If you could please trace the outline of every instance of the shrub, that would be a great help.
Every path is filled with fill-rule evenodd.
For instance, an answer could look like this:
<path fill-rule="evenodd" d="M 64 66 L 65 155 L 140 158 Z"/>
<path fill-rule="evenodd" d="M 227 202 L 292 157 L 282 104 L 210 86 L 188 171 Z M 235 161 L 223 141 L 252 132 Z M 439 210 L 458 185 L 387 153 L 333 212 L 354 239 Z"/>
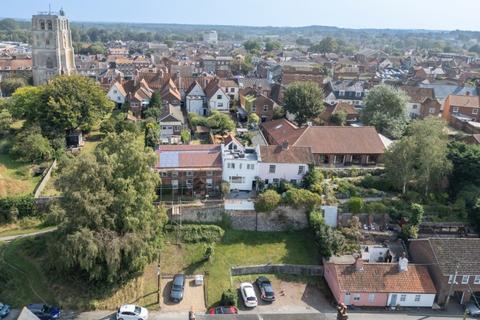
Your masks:
<path fill-rule="evenodd" d="M 360 183 L 361 186 L 367 189 L 375 189 L 383 191 L 388 191 L 392 190 L 392 188 L 389 182 L 384 177 L 380 176 L 374 176 L 370 174 L 366 174 Z"/>
<path fill-rule="evenodd" d="M 35 216 L 37 214 L 37 210 L 35 202 L 33 195 L 27 195 L 23 196 L 13 197 L 0 198 L 0 222 L 8 223 L 13 221 L 17 219 L 21 219 L 27 217 Z"/>
<path fill-rule="evenodd" d="M 341 254 L 346 246 L 346 240 L 342 233 L 338 231 L 333 229 L 327 225 L 325 223 L 321 212 L 315 211 L 311 211 L 309 217 L 309 222 L 312 229 L 315 235 L 315 237 L 320 253 L 323 257 L 327 259 L 334 255 Z"/>
<path fill-rule="evenodd" d="M 362 198 L 357 197 L 353 197 L 349 199 L 347 203 L 348 209 L 350 212 L 356 214 L 356 213 L 360 213 L 364 207 L 364 202 Z"/>
<path fill-rule="evenodd" d="M 317 194 L 307 190 L 303 189 L 291 188 L 285 194 L 285 198 L 283 199 L 284 203 L 291 206 L 295 208 L 300 208 L 302 207 L 310 211 L 311 210 L 316 209 L 314 208 L 322 203 L 322 198 Z"/>
<path fill-rule="evenodd" d="M 224 306 L 237 306 L 238 302 L 238 296 L 236 290 L 230 288 L 222 293 L 220 304 Z"/>
<path fill-rule="evenodd" d="M 384 213 L 388 213 L 389 211 L 388 207 L 382 202 L 378 201 L 374 201 L 376 202 L 368 202 L 364 204 L 364 210 L 365 212 L 370 214 L 377 213 L 383 214 Z"/>
<path fill-rule="evenodd" d="M 269 189 L 260 194 L 257 198 L 255 202 L 255 210 L 259 212 L 270 212 L 277 208 L 281 201 L 281 196 L 274 190 Z"/>
<path fill-rule="evenodd" d="M 312 166 L 311 166 L 306 174 L 304 175 L 303 180 L 303 186 L 308 189 L 315 192 L 318 188 L 318 184 L 320 186 L 324 179 L 324 177 L 321 171 L 316 168 Z"/>
<path fill-rule="evenodd" d="M 201 242 L 212 243 L 220 241 L 224 234 L 224 230 L 220 227 L 215 225 L 181 225 L 183 226 L 170 224 L 165 226 L 165 231 L 168 233 L 178 233 L 182 242 L 189 243 L 199 243 Z"/>
<path fill-rule="evenodd" d="M 50 160 L 54 153 L 54 151 L 49 142 L 39 131 L 34 129 L 30 130 L 26 130 L 18 134 L 13 145 L 12 144 L 11 152 L 16 158 L 22 161 L 27 162 L 38 163 L 44 161 Z"/>
<path fill-rule="evenodd" d="M 339 180 L 337 183 L 337 192 L 342 194 L 346 197 L 351 197 L 358 196 L 360 193 L 359 188 L 354 185 L 348 181 L 346 180 Z"/>

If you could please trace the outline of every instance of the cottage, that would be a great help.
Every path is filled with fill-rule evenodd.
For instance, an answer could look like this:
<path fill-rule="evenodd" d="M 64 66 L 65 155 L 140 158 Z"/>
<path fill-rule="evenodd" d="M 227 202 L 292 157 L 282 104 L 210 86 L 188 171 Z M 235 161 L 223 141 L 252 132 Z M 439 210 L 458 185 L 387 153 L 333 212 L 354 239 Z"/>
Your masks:
<path fill-rule="evenodd" d="M 441 105 L 439 101 L 435 98 L 435 94 L 433 88 L 426 88 L 411 86 L 401 86 L 400 90 L 404 91 L 409 99 L 408 100 L 406 114 L 412 119 L 420 118 L 424 118 L 428 116 L 439 116 L 441 109 Z"/>
<path fill-rule="evenodd" d="M 230 97 L 223 90 L 219 85 L 218 80 L 211 80 L 205 88 L 206 99 L 209 112 L 216 111 L 224 112 L 228 112 L 230 107 Z"/>
<path fill-rule="evenodd" d="M 352 265 L 352 263 L 346 263 L 326 262 L 324 265 L 324 277 L 337 303 L 343 303 L 348 306 L 352 305 L 360 307 L 395 307 L 399 306 L 406 307 L 432 307 L 434 302 L 435 296 L 437 291 L 430 277 L 426 266 L 420 265 L 409 264 L 407 258 L 400 258 L 398 263 L 365 263 L 359 256 Z"/>
<path fill-rule="evenodd" d="M 366 84 L 364 81 L 352 80 L 338 80 L 329 82 L 326 88 L 327 93 L 325 98 L 326 102 L 332 104 L 338 102 L 345 102 L 351 104 L 356 107 L 359 108 L 363 107 L 363 100 L 366 95 Z"/>
<path fill-rule="evenodd" d="M 160 133 L 160 137 L 161 143 L 172 144 L 177 144 L 181 142 L 181 131 L 186 127 L 186 123 L 184 115 L 180 107 L 168 104 L 163 114 L 159 117 Z"/>
<path fill-rule="evenodd" d="M 186 92 L 185 101 L 185 108 L 188 113 L 192 112 L 205 117 L 208 113 L 208 109 L 206 107 L 206 95 L 203 89 L 200 84 L 195 80 L 190 86 Z"/>

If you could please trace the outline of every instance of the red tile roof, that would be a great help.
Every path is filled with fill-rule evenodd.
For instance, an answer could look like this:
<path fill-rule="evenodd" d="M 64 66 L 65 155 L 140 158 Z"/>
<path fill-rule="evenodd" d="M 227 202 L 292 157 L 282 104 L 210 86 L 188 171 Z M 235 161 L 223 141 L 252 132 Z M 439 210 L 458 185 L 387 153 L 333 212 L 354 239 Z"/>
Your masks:
<path fill-rule="evenodd" d="M 262 127 L 265 132 L 267 132 L 271 139 L 273 144 L 280 144 L 286 141 L 291 145 L 295 143 L 299 137 L 305 130 L 305 128 L 299 128 L 289 121 L 283 118 L 282 119 L 274 120 L 262 123 Z"/>
<path fill-rule="evenodd" d="M 392 263 L 363 263 L 363 271 L 356 271 L 355 266 L 351 264 L 335 264 L 331 263 L 341 292 L 360 292 L 383 293 L 389 293 L 393 292 L 400 293 L 436 294 L 436 289 L 429 274 L 426 266 L 408 264 L 408 270 L 400 272 L 398 268 L 398 264 Z"/>
<path fill-rule="evenodd" d="M 288 149 L 284 149 L 281 145 L 273 145 L 269 146 L 260 146 L 260 150 L 261 158 L 262 162 L 269 163 L 288 163 L 309 164 L 313 164 L 314 162 L 313 156 L 309 147 L 288 147 Z"/>

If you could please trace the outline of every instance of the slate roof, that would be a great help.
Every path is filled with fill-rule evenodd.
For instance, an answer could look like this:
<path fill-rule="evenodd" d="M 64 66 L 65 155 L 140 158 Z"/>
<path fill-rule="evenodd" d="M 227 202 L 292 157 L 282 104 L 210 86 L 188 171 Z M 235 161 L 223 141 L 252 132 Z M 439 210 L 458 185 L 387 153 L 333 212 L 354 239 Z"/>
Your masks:
<path fill-rule="evenodd" d="M 332 264 L 339 287 L 342 292 L 350 292 L 357 293 L 361 292 L 374 293 L 390 293 L 394 292 L 401 293 L 436 294 L 436 289 L 429 275 L 427 267 L 419 265 L 409 264 L 406 271 L 400 272 L 397 263 L 363 263 L 363 271 L 356 271 L 354 264 Z"/>
<path fill-rule="evenodd" d="M 164 112 L 160 117 L 160 122 L 165 122 L 178 121 L 182 123 L 183 125 L 185 122 L 185 118 L 180 106 L 174 106 L 170 104 L 169 103 Z"/>
<path fill-rule="evenodd" d="M 281 145 L 273 145 L 269 146 L 260 146 L 260 150 L 261 158 L 262 162 L 269 163 L 287 163 L 306 164 L 310 164 L 314 162 L 313 156 L 309 147 L 289 147 L 288 149 L 284 149 Z"/>
<path fill-rule="evenodd" d="M 433 84 L 420 84 L 421 87 L 426 88 L 430 88 L 434 89 L 435 97 L 442 100 L 446 98 L 447 96 L 451 94 L 458 95 L 466 95 L 468 91 L 471 95 L 477 96 L 479 94 L 476 88 L 474 87 L 465 87 L 453 85 Z"/>
<path fill-rule="evenodd" d="M 432 251 L 439 268 L 444 275 L 449 275 L 454 274 L 458 264 L 457 274 L 462 275 L 480 275 L 480 238 L 431 238 L 429 239 L 422 239 L 414 240 L 417 245 L 429 247 Z"/>
<path fill-rule="evenodd" d="M 363 81 L 353 80 L 336 80 L 338 81 L 333 81 L 331 82 L 331 86 L 333 91 L 337 91 L 356 92 L 363 92 L 364 90 L 365 83 Z"/>
<path fill-rule="evenodd" d="M 213 168 L 222 168 L 221 150 L 221 146 L 216 144 L 206 144 L 204 145 L 160 145 L 156 151 L 158 157 L 158 161 L 156 165 L 156 170 L 175 169 Z"/>
<path fill-rule="evenodd" d="M 219 90 L 223 91 L 220 87 L 217 80 L 211 80 L 207 85 L 204 90 L 206 95 L 207 99 L 211 99 L 217 92 Z"/>

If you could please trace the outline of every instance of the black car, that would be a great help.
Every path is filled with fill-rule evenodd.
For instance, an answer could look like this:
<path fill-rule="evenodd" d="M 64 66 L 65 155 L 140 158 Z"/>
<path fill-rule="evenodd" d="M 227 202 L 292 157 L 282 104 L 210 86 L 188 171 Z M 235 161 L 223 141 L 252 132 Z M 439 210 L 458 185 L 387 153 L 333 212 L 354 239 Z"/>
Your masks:
<path fill-rule="evenodd" d="M 174 276 L 170 293 L 170 300 L 177 303 L 181 301 L 183 299 L 185 283 L 185 275 L 183 274 L 178 274 Z"/>
<path fill-rule="evenodd" d="M 61 314 L 60 308 L 43 304 L 30 304 L 26 307 L 41 320 L 55 320 L 60 318 L 60 314 Z"/>
<path fill-rule="evenodd" d="M 264 277 L 265 276 L 261 276 L 257 278 L 256 282 L 255 282 L 259 289 L 261 294 L 260 298 L 264 301 L 271 302 L 275 301 L 275 296 L 272 285 L 268 278 Z"/>

